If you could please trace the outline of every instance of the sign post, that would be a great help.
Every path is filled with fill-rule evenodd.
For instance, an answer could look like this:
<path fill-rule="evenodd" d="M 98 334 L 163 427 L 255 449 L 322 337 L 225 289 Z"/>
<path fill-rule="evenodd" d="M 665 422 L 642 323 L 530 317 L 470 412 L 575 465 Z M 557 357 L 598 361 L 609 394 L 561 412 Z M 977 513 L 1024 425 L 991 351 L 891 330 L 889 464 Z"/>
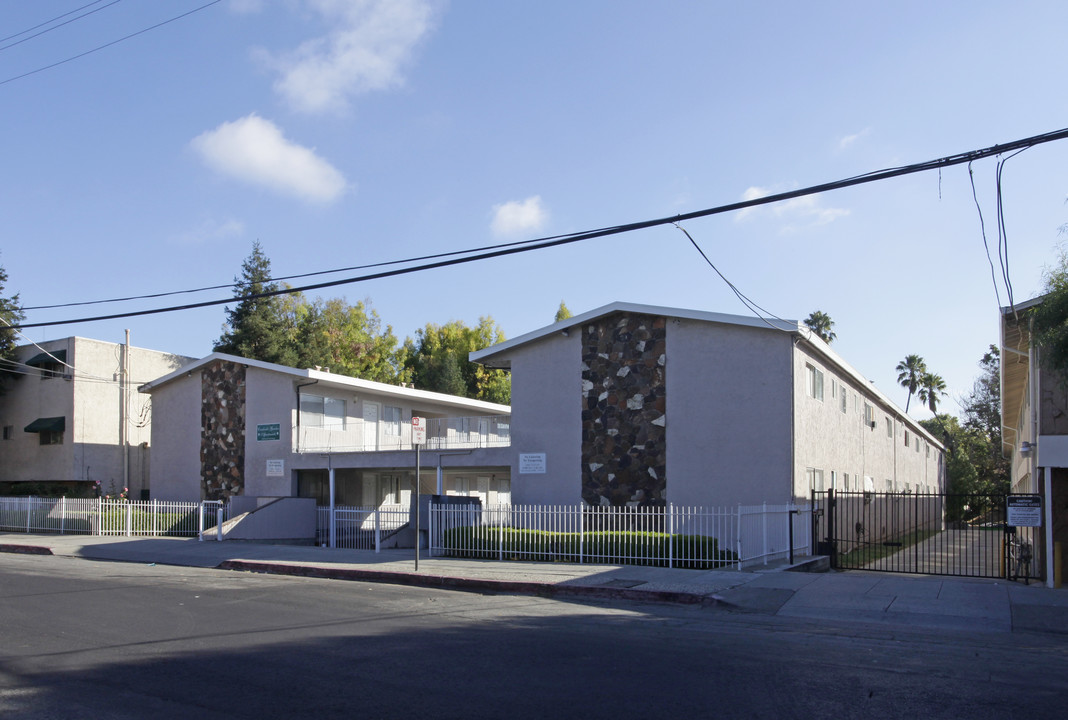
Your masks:
<path fill-rule="evenodd" d="M 411 421 L 412 431 L 412 442 L 415 447 L 416 455 L 415 488 L 415 571 L 418 572 L 420 541 L 420 530 L 421 526 L 420 519 L 420 459 L 421 446 L 426 443 L 426 422 L 425 418 L 413 416 Z"/>

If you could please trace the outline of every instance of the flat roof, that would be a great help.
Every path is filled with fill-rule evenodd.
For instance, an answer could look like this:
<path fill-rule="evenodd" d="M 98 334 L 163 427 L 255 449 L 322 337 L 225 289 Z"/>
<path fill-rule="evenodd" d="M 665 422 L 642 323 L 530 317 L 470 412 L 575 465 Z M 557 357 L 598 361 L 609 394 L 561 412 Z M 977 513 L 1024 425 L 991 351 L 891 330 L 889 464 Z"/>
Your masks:
<path fill-rule="evenodd" d="M 313 369 L 302 369 L 215 352 L 209 355 L 139 387 L 140 392 L 149 393 L 158 388 L 216 361 L 230 362 L 248 367 L 291 376 L 295 379 L 316 380 L 321 384 L 333 387 L 370 392 L 383 396 L 448 405 L 454 407 L 481 411 L 485 414 L 510 414 L 511 410 L 509 406 L 458 396 L 389 384 Z"/>

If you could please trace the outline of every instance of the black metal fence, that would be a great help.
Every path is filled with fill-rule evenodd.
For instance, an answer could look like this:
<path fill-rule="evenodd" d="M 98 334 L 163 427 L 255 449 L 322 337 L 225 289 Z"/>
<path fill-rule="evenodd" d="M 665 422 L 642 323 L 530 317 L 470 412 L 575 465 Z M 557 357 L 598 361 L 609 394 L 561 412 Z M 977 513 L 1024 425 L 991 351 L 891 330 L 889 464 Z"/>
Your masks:
<path fill-rule="evenodd" d="M 830 555 L 832 566 L 839 569 L 859 569 L 890 572 L 1014 579 L 1040 579 L 1042 566 L 1039 528 L 1007 526 L 1005 522 L 1005 496 L 855 492 L 814 491 L 813 533 L 817 543 L 817 553 Z"/>

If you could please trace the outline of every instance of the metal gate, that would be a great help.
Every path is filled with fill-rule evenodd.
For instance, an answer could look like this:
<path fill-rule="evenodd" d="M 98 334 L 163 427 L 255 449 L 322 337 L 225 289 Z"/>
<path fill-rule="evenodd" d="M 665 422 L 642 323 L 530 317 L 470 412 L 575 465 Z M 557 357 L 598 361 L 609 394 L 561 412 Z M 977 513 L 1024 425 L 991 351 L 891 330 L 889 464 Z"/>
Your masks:
<path fill-rule="evenodd" d="M 817 553 L 830 556 L 832 568 L 841 569 L 860 569 L 876 571 L 1028 580 L 1040 578 L 1043 565 L 1040 556 L 1040 527 L 1009 527 L 1005 522 L 1006 496 L 853 492 L 829 490 L 813 492 L 813 535 L 817 540 Z"/>

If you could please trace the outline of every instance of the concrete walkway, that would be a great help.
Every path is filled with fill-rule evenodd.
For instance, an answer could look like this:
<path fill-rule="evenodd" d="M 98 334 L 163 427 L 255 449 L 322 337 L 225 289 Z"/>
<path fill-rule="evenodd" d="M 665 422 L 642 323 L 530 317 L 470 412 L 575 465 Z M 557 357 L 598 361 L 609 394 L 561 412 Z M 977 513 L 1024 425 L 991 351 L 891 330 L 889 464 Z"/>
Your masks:
<path fill-rule="evenodd" d="M 505 562 L 421 557 L 416 571 L 414 550 L 364 551 L 235 542 L 199 541 L 195 539 L 0 534 L 0 552 L 43 554 L 95 560 L 161 564 L 509 593 L 697 604 L 727 612 L 826 621 L 867 623 L 913 630 L 925 628 L 987 632 L 1046 632 L 1068 634 L 1068 589 L 1049 589 L 1040 585 L 955 577 L 904 575 L 858 571 L 813 573 L 791 572 L 784 566 L 742 572 L 730 570 L 702 571 L 632 566 Z"/>

